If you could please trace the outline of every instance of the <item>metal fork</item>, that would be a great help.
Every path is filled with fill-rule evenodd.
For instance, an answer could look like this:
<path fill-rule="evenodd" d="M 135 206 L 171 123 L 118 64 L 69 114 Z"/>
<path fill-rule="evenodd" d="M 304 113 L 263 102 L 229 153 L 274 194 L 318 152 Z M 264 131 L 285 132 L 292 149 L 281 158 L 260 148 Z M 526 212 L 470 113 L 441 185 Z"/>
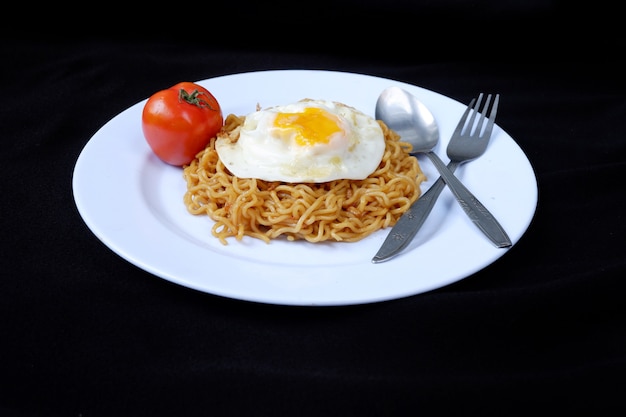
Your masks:
<path fill-rule="evenodd" d="M 491 136 L 499 102 L 499 95 L 496 93 L 489 117 L 485 119 L 485 114 L 488 110 L 493 95 L 488 95 L 485 104 L 474 128 L 474 124 L 484 95 L 481 92 L 477 99 L 472 99 L 460 120 L 454 132 L 448 145 L 447 152 L 450 162 L 447 166 L 453 173 L 461 163 L 475 159 L 482 155 L 485 151 Z M 409 243 L 426 220 L 445 185 L 443 178 L 439 177 L 430 189 L 420 197 L 398 221 L 377 253 L 372 260 L 373 263 L 379 263 L 390 259 L 400 253 Z M 512 242 L 502 227 L 490 213 L 477 199 L 473 201 L 480 209 L 474 210 L 469 204 L 461 204 L 466 213 L 477 227 L 483 231 L 498 248 L 510 247 Z M 483 130 L 484 120 L 488 122 Z"/>

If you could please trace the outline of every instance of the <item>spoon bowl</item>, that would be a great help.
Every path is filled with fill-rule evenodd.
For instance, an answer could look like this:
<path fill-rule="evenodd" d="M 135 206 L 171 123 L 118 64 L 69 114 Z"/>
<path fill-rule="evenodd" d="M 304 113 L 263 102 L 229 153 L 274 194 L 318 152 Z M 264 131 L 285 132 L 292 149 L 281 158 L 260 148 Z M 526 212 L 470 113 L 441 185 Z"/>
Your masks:
<path fill-rule="evenodd" d="M 385 89 L 379 96 L 375 108 L 375 115 L 376 119 L 381 120 L 391 129 L 400 135 L 402 141 L 410 143 L 413 147 L 412 153 L 419 153 L 431 151 L 439 141 L 439 130 L 435 119 L 430 110 L 413 95 L 406 91 L 398 87 L 393 86 Z"/>

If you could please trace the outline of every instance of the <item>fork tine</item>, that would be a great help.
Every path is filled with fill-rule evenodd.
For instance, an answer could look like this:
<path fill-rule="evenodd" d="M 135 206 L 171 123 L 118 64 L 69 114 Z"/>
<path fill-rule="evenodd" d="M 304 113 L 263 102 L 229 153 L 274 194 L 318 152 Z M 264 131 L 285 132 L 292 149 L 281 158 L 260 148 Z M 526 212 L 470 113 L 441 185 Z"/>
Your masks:
<path fill-rule="evenodd" d="M 474 104 L 476 100 L 476 98 L 472 99 L 458 123 L 453 134 L 453 136 L 460 136 L 466 124 L 467 119 L 469 114 L 473 109 Z"/>
<path fill-rule="evenodd" d="M 484 107 L 480 114 L 479 120 L 475 128 L 473 133 L 477 136 L 480 136 L 482 131 L 483 124 L 485 119 L 485 115 L 491 101 L 492 96 L 490 93 L 487 97 Z M 478 105 L 475 107 L 477 108 L 480 106 Z M 482 97 L 482 92 L 481 95 Z"/>
<path fill-rule="evenodd" d="M 485 137 L 489 138 L 492 132 L 493 127 L 494 125 L 498 107 L 499 101 L 499 94 L 496 94 L 495 97 L 494 101 L 488 120 L 486 128 L 484 133 Z M 486 107 L 485 110 L 486 112 Z"/>
<path fill-rule="evenodd" d="M 466 135 L 471 135 L 473 131 L 475 131 L 473 128 L 475 119 L 483 97 L 483 93 L 480 93 L 476 101 L 476 105 L 473 110 L 472 115 L 467 125 L 467 128 Z"/>

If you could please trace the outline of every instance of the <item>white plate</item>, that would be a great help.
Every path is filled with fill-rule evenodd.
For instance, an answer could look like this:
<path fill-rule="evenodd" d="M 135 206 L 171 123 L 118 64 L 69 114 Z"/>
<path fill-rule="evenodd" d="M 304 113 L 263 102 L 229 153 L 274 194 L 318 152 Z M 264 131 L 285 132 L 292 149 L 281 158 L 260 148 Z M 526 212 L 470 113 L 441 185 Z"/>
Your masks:
<path fill-rule="evenodd" d="M 88 142 L 76 162 L 73 179 L 74 198 L 79 212 L 87 225 L 102 242 L 127 261 L 159 277 L 189 288 L 229 298 L 272 304 L 318 306 L 345 305 L 377 302 L 418 294 L 456 282 L 484 268 L 505 254 L 509 249 L 496 249 L 469 220 L 446 188 L 430 216 L 409 247 L 394 259 L 377 265 L 370 262 L 390 230 L 382 230 L 357 243 L 320 243 L 273 241 L 269 244 L 248 237 L 241 242 L 232 239 L 226 247 L 211 235 L 212 220 L 205 216 L 193 216 L 187 212 L 182 200 L 186 189 L 181 169 L 164 164 L 154 156 L 143 137 L 140 122 L 145 99 L 121 113 L 103 126 Z M 236 74 L 198 81 L 216 96 L 224 112 L 242 115 L 254 111 L 257 103 L 264 107 L 289 103 L 304 98 L 328 99 L 351 105 L 373 116 L 377 97 L 383 89 L 395 85 L 412 92 L 432 111 L 439 125 L 441 141 L 436 150 L 444 160 L 447 142 L 466 105 L 422 88 L 393 80 L 353 73 L 305 70 L 282 70 Z M 496 124 L 488 149 L 482 157 L 460 167 L 457 172 L 460 178 L 499 220 L 515 244 L 527 229 L 535 212 L 537 201 L 537 183 L 531 164 L 515 141 Z M 423 185 L 424 192 L 439 176 L 429 160 L 420 158 L 421 167 L 429 179 Z"/>

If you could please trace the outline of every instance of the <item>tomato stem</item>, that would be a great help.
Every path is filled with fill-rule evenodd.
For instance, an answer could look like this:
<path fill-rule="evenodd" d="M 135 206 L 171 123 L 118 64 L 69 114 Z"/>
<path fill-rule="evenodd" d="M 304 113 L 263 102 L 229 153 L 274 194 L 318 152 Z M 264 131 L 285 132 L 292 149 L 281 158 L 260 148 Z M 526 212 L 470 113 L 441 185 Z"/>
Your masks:
<path fill-rule="evenodd" d="M 202 108 L 207 108 L 214 111 L 216 110 L 205 100 L 200 96 L 207 95 L 203 92 L 199 92 L 196 88 L 190 95 L 186 90 L 181 88 L 179 91 L 179 101 L 184 101 L 192 105 Z"/>

